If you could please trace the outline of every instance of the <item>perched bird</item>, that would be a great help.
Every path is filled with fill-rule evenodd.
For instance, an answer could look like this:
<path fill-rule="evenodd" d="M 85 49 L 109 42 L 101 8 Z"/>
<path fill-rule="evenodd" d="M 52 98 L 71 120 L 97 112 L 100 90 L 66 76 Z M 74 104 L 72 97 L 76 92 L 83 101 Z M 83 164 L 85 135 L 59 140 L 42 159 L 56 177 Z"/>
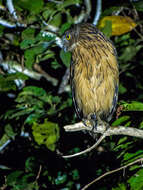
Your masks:
<path fill-rule="evenodd" d="M 112 42 L 101 32 L 93 25 L 88 23 L 81 24 L 77 24 L 71 29 L 66 32 L 65 33 L 62 39 L 63 45 L 63 50 L 72 52 L 72 60 L 70 68 L 70 72 L 71 84 L 73 100 L 76 112 L 78 116 L 84 123 L 86 125 L 90 124 L 94 127 L 96 127 L 98 123 L 103 122 L 108 123 L 111 119 L 117 103 L 118 95 L 118 90 L 119 76 L 118 65 L 116 57 L 116 50 Z"/>

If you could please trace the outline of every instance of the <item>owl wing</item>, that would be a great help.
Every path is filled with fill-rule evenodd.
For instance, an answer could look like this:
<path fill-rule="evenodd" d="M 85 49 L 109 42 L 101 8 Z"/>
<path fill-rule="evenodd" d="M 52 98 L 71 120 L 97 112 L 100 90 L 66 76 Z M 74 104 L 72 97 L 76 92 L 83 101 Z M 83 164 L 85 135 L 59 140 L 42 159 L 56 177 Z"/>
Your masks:
<path fill-rule="evenodd" d="M 118 99 L 118 84 L 116 84 L 115 89 L 114 95 L 112 103 L 112 107 L 111 108 L 108 116 L 107 119 L 108 123 L 110 121 L 114 112 L 115 111 Z"/>
<path fill-rule="evenodd" d="M 72 95 L 74 106 L 77 116 L 81 119 L 83 118 L 83 114 L 81 109 L 79 107 L 76 100 L 75 95 L 75 86 L 73 78 L 74 76 L 74 67 L 71 65 L 73 65 L 73 61 L 71 61 L 70 70 L 70 81 L 71 87 Z"/>

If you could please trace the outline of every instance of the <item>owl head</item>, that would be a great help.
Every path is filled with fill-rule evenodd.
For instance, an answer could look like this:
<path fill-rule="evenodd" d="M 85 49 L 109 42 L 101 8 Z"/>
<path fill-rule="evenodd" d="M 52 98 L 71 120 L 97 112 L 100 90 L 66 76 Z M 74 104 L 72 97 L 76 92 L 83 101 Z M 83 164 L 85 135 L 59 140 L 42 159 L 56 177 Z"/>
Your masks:
<path fill-rule="evenodd" d="M 73 25 L 75 26 L 71 29 L 65 32 L 64 36 L 62 38 L 62 43 L 64 51 L 70 51 L 72 52 L 78 45 L 83 46 L 83 45 L 87 48 L 89 45 L 90 47 L 91 42 L 98 41 L 102 38 L 100 37 L 101 38 L 99 40 L 97 36 L 99 33 L 100 35 L 101 36 L 101 34 L 103 39 L 104 37 L 101 32 L 92 24 L 86 23 L 80 23 L 82 24 Z"/>
<path fill-rule="evenodd" d="M 62 42 L 64 51 L 71 51 L 71 53 L 74 49 L 76 47 L 79 35 L 80 27 L 77 25 L 76 24 L 73 28 L 65 32 L 65 33 L 62 38 Z"/>

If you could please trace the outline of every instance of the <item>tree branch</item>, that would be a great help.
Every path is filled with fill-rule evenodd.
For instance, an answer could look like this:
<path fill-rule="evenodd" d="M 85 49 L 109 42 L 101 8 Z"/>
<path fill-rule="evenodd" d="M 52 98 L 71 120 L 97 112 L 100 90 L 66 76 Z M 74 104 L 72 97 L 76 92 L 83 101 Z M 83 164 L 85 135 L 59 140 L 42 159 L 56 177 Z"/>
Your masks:
<path fill-rule="evenodd" d="M 99 19 L 101 14 L 102 8 L 102 0 L 97 0 L 96 8 L 96 12 L 93 22 L 94 25 L 97 25 Z"/>
<path fill-rule="evenodd" d="M 87 149 L 78 153 L 70 155 L 62 156 L 64 158 L 70 158 L 78 156 L 86 153 L 91 151 L 91 150 L 96 148 L 103 140 L 106 136 L 106 131 L 98 140 L 94 145 Z"/>
<path fill-rule="evenodd" d="M 139 162 L 142 162 L 143 160 L 143 158 L 140 158 L 126 165 L 121 167 L 114 170 L 112 170 L 108 172 L 107 172 L 95 179 L 91 182 L 83 187 L 81 190 L 85 190 L 90 186 L 98 181 L 106 176 L 119 171 L 122 170 L 126 169 L 126 168 Z"/>
<path fill-rule="evenodd" d="M 106 131 L 106 136 L 117 135 L 125 135 L 134 137 L 141 138 L 143 139 L 143 130 L 131 127 L 117 126 L 116 127 L 110 126 L 107 130 L 107 132 L 106 129 L 106 125 L 98 125 L 97 128 L 92 129 L 94 128 L 91 126 L 86 127 L 88 126 L 86 126 L 81 122 L 77 123 L 71 125 L 68 125 L 64 126 L 65 131 L 70 132 L 79 131 L 83 130 L 92 131 L 94 133 L 102 134 Z"/>
<path fill-rule="evenodd" d="M 88 148 L 85 150 L 75 154 L 62 156 L 64 158 L 70 158 L 78 156 L 86 153 L 94 149 L 102 142 L 105 137 L 113 135 L 125 135 L 134 137 L 141 138 L 143 139 L 143 130 L 138 129 L 136 128 L 120 126 L 113 127 L 111 126 L 107 128 L 107 126 L 105 124 L 99 125 L 95 128 L 91 127 L 93 126 L 88 126 L 88 127 L 83 124 L 83 122 L 78 122 L 80 123 L 71 124 L 73 125 L 68 125 L 64 126 L 65 131 L 68 132 L 72 132 L 84 130 L 91 132 L 93 133 L 91 134 L 102 134 L 102 135 L 94 145 L 89 148 Z"/>

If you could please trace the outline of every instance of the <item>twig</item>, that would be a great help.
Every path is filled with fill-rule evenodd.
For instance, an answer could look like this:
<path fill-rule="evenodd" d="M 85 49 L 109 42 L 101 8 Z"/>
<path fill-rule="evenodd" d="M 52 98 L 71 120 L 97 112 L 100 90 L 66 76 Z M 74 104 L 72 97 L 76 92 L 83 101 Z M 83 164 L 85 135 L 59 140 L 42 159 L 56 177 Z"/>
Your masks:
<path fill-rule="evenodd" d="M 18 26 L 15 24 L 13 24 L 2 19 L 0 19 L 0 25 L 10 28 L 16 28 Z"/>
<path fill-rule="evenodd" d="M 11 61 L 2 61 L 4 62 L 0 62 L 0 64 L 6 72 L 7 70 L 9 74 L 10 73 L 20 72 L 28 76 L 28 77 L 32 78 L 36 80 L 40 80 L 42 76 L 43 77 L 48 81 L 50 81 L 53 85 L 57 85 L 57 81 L 58 83 L 57 79 L 52 77 L 46 73 L 41 69 L 39 69 L 41 68 L 37 66 L 36 68 L 38 72 L 32 71 L 26 68 L 24 68 L 19 64 L 15 62 L 14 61 L 11 65 Z M 39 72 L 41 73 L 38 73 Z"/>
<path fill-rule="evenodd" d="M 84 5 L 85 3 L 86 10 L 81 10 L 80 14 L 77 16 L 75 16 L 74 20 L 74 24 L 76 24 L 80 23 L 84 21 L 85 22 L 88 18 L 90 14 L 91 10 L 91 1 L 89 0 L 84 0 Z"/>
<path fill-rule="evenodd" d="M 69 81 L 70 75 L 70 70 L 71 69 L 67 68 L 63 77 L 62 78 L 61 84 L 59 85 L 58 94 L 60 94 L 64 92 L 67 85 Z"/>
<path fill-rule="evenodd" d="M 16 14 L 16 12 L 14 8 L 13 1 L 11 0 L 7 0 L 6 3 L 6 5 L 10 13 L 13 17 L 16 22 L 17 23 L 13 23 L 15 24 L 9 23 L 9 22 L 2 19 L 0 19 L 0 24 L 6 27 L 11 28 L 22 27 L 26 27 L 26 25 L 18 22 L 19 19 L 18 18 Z"/>
<path fill-rule="evenodd" d="M 94 25 L 97 25 L 99 19 L 101 14 L 102 4 L 102 0 L 97 0 L 96 11 L 96 12 L 93 22 Z"/>
<path fill-rule="evenodd" d="M 16 12 L 13 5 L 13 1 L 11 0 L 7 0 L 6 4 L 8 9 L 10 13 L 16 21 L 17 19 L 18 21 L 18 18 L 16 14 Z"/>
<path fill-rule="evenodd" d="M 36 177 L 36 181 L 39 179 L 42 168 L 42 165 L 40 165 L 38 173 Z"/>
<path fill-rule="evenodd" d="M 98 140 L 94 145 L 87 149 L 78 153 L 70 155 L 62 156 L 64 158 L 68 158 L 77 157 L 78 156 L 86 153 L 89 152 L 97 147 L 103 140 L 106 136 L 106 131 Z"/>
<path fill-rule="evenodd" d="M 43 20 L 43 24 L 46 26 L 46 30 L 47 29 L 51 32 L 58 32 L 59 28 L 53 25 L 51 25 L 47 23 L 44 21 Z"/>
<path fill-rule="evenodd" d="M 35 64 L 34 65 L 35 70 L 39 72 L 45 79 L 48 79 L 46 80 L 50 82 L 55 86 L 56 86 L 58 82 L 58 80 L 56 78 L 52 77 L 47 73 L 43 70 L 42 69 L 40 66 L 41 65 Z"/>
<path fill-rule="evenodd" d="M 11 141 L 9 138 L 1 147 L 0 145 L 0 152 L 2 152 L 7 146 Z"/>
<path fill-rule="evenodd" d="M 55 42 L 61 49 L 63 46 L 62 41 L 60 37 L 59 37 L 54 33 L 52 32 L 42 31 L 42 35 L 43 37 L 47 36 L 51 37 L 55 37 Z"/>
<path fill-rule="evenodd" d="M 121 170 L 125 170 L 126 168 L 139 162 L 142 162 L 143 160 L 143 158 L 140 158 L 126 165 L 111 171 L 107 172 L 95 179 L 91 182 L 83 187 L 81 190 L 85 190 L 90 186 L 98 181 L 106 176 L 119 171 Z"/>
<path fill-rule="evenodd" d="M 77 131 L 86 130 L 93 133 L 97 133 L 102 134 L 102 135 L 95 144 L 91 147 L 85 150 L 75 154 L 63 156 L 61 157 L 66 158 L 70 158 L 78 156 L 86 153 L 92 150 L 98 146 L 102 141 L 105 137 L 113 135 L 125 135 L 135 137 L 142 138 L 143 140 L 143 130 L 138 129 L 130 127 L 126 127 L 122 126 L 114 127 L 110 126 L 107 130 L 107 126 L 103 124 L 102 125 L 98 125 L 94 130 L 92 126 L 86 126 L 81 122 L 78 123 L 74 123 L 76 124 L 64 126 L 65 131 L 69 132 L 73 132 Z"/>

